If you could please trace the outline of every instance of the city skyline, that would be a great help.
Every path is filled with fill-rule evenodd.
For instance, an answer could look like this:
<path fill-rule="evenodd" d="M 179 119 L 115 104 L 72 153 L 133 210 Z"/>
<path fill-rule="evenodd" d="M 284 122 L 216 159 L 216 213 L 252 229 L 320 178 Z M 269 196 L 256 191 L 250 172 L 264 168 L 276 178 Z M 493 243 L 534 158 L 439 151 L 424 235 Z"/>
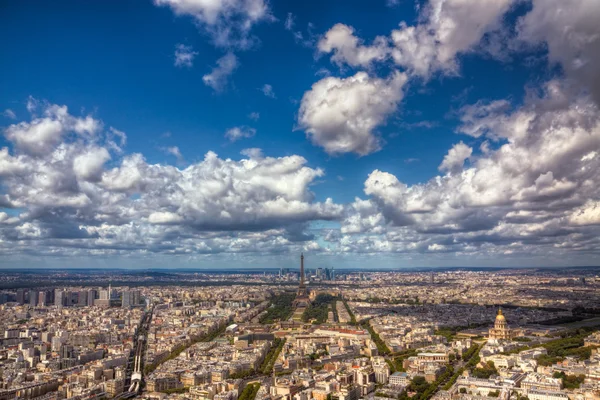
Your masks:
<path fill-rule="evenodd" d="M 404 2 L 395 0 L 304 2 L 159 0 L 110 2 L 65 0 L 5 2 L 0 6 L 0 88 L 0 268 L 289 268 L 303 251 L 309 268 L 541 267 L 598 266 L 600 246 L 600 3 L 580 0 L 431 0 Z"/>

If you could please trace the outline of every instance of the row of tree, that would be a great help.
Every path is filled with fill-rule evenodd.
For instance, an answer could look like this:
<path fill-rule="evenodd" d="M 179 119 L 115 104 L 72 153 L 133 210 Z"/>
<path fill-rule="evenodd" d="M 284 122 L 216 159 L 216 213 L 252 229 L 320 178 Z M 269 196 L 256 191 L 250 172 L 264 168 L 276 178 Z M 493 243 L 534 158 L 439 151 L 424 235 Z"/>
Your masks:
<path fill-rule="evenodd" d="M 364 321 L 361 326 L 369 331 L 371 338 L 377 347 L 379 355 L 387 355 L 391 354 L 391 352 L 387 345 L 385 343 L 380 337 L 373 329 L 370 324 L 369 321 Z"/>
<path fill-rule="evenodd" d="M 308 322 L 312 321 L 316 324 L 321 324 L 326 322 L 328 318 L 328 314 L 330 307 L 335 307 L 335 302 L 338 298 L 329 294 L 321 293 L 315 299 L 306 309 L 303 314 L 302 318 L 304 322 Z"/>
<path fill-rule="evenodd" d="M 185 350 L 193 345 L 197 343 L 204 342 L 209 342 L 213 340 L 219 336 L 225 331 L 226 327 L 226 323 L 221 323 L 214 329 L 205 334 L 196 336 L 177 345 L 172 349 L 168 356 L 155 363 L 144 365 L 144 375 L 147 375 L 154 371 L 159 365 L 165 362 L 176 358 Z"/>
<path fill-rule="evenodd" d="M 274 341 L 271 348 L 265 357 L 260 367 L 260 371 L 264 374 L 269 374 L 272 370 L 277 359 L 285 343 L 285 339 L 276 338 Z"/>
<path fill-rule="evenodd" d="M 257 394 L 260 387 L 260 383 L 250 383 L 245 387 L 238 398 L 238 400 L 254 400 Z"/>
<path fill-rule="evenodd" d="M 278 321 L 283 321 L 288 319 L 292 313 L 293 309 L 292 304 L 295 297 L 295 294 L 287 292 L 284 292 L 272 298 L 271 305 L 267 310 L 267 311 L 260 319 L 260 323 L 265 324 L 271 324 Z"/>

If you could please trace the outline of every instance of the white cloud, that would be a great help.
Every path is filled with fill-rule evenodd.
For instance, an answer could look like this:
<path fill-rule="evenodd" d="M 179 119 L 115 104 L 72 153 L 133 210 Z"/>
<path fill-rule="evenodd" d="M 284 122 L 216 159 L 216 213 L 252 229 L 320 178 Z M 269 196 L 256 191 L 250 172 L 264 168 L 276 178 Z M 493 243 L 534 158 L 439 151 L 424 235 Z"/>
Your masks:
<path fill-rule="evenodd" d="M 600 177 L 596 172 L 600 166 L 600 158 L 595 156 L 600 150 L 600 112 L 589 96 L 568 97 L 573 92 L 562 82 L 552 81 L 547 83 L 542 97 L 529 96 L 523 106 L 515 110 L 487 105 L 500 103 L 478 103 L 463 110 L 468 116 L 464 130 L 475 136 L 483 136 L 492 141 L 502 139 L 497 148 L 487 147 L 486 153 L 473 157 L 471 148 L 462 143 L 452 147 L 439 168 L 446 173 L 421 184 L 406 185 L 392 174 L 377 170 L 371 173 L 365 183 L 366 200 L 357 199 L 347 210 L 341 230 L 344 235 L 339 243 L 346 252 L 451 252 L 459 257 L 471 254 L 478 256 L 504 254 L 547 257 L 563 257 L 567 254 L 599 252 L 600 214 L 597 200 L 600 196 Z M 463 160 L 471 157 L 470 165 L 463 168 Z M 485 111 L 476 111 L 481 106 Z"/>
<path fill-rule="evenodd" d="M 252 112 L 248 114 L 248 118 L 254 121 L 255 121 L 259 120 L 260 116 L 260 113 L 258 112 Z"/>
<path fill-rule="evenodd" d="M 591 200 L 585 204 L 581 207 L 573 211 L 573 212 L 569 217 L 569 222 L 575 225 L 600 225 L 600 202 Z"/>
<path fill-rule="evenodd" d="M 178 146 L 171 146 L 169 147 L 165 147 L 161 148 L 165 153 L 174 156 L 177 160 L 179 162 L 183 162 L 184 158 Z"/>
<path fill-rule="evenodd" d="M 532 0 L 533 9 L 519 20 L 517 26 L 518 38 L 527 43 L 534 45 L 543 44 L 547 45 L 549 61 L 553 63 L 558 63 L 562 66 L 569 77 L 580 83 L 583 88 L 591 92 L 597 104 L 600 104 L 600 26 L 598 22 L 600 18 L 600 6 L 596 1 L 580 0 L 566 1 L 556 0 Z"/>
<path fill-rule="evenodd" d="M 297 251 L 305 246 L 313 247 L 311 236 L 305 232 L 310 221 L 339 219 L 344 208 L 329 199 L 317 203 L 309 187 L 325 174 L 321 169 L 308 167 L 304 158 L 294 155 L 277 158 L 264 156 L 259 149 L 247 149 L 242 152 L 246 157 L 239 160 L 223 159 L 209 151 L 203 159 L 182 169 L 166 164 L 148 163 L 142 154 L 121 155 L 113 148 L 116 129 L 102 130 L 102 122 L 89 123 L 86 118 L 71 115 L 64 106 L 46 105 L 43 116 L 9 126 L 4 132 L 11 147 L 0 148 L 0 177 L 3 183 L 2 204 L 21 210 L 16 217 L 0 212 L 0 252 L 3 256 L 29 253 L 61 255 L 93 255 L 151 253 L 178 254 L 229 253 L 280 253 L 284 251 Z M 24 127 L 39 126 L 44 118 L 60 127 L 41 135 L 43 146 L 23 145 L 19 133 Z M 177 156 L 179 148 L 166 149 Z"/>
<path fill-rule="evenodd" d="M 155 224 L 170 224 L 181 223 L 185 219 L 179 215 L 175 213 L 171 212 L 154 212 L 149 215 L 148 219 L 150 223 Z"/>
<path fill-rule="evenodd" d="M 471 156 L 473 149 L 462 142 L 456 144 L 449 150 L 447 154 L 438 168 L 440 171 L 444 171 L 454 173 L 460 172 L 462 170 L 465 160 Z"/>
<path fill-rule="evenodd" d="M 251 128 L 246 126 L 241 126 L 239 127 L 235 127 L 231 128 L 226 131 L 225 136 L 229 141 L 234 142 L 246 138 L 250 138 L 256 135 L 256 129 Z"/>
<path fill-rule="evenodd" d="M 389 115 L 395 112 L 403 96 L 402 89 L 407 80 L 406 74 L 394 72 L 388 79 L 383 79 L 371 77 L 365 72 L 360 72 L 355 75 L 347 78 L 328 77 L 316 82 L 309 91 L 305 93 L 302 99 L 298 119 L 299 126 L 306 131 L 307 135 L 314 144 L 323 147 L 328 154 L 337 154 L 353 152 L 359 155 L 364 155 L 372 153 L 380 149 L 381 142 L 374 129 L 384 124 Z"/>
<path fill-rule="evenodd" d="M 88 149 L 86 152 L 76 156 L 73 162 L 73 170 L 78 179 L 86 181 L 100 181 L 104 164 L 112 158 L 106 148 L 98 147 Z"/>
<path fill-rule="evenodd" d="M 453 74 L 458 73 L 456 56 L 461 53 L 472 51 L 481 40 L 484 34 L 500 28 L 502 16 L 508 11 L 514 0 L 430 0 L 422 10 L 419 17 L 420 22 L 414 26 L 409 26 L 404 22 L 400 24 L 400 29 L 393 31 L 391 36 L 394 47 L 392 54 L 394 61 L 398 64 L 406 68 L 413 74 L 427 78 L 433 73 L 437 71 Z"/>
<path fill-rule="evenodd" d="M 49 106 L 44 109 L 43 117 L 33 119 L 31 122 L 23 122 L 9 126 L 4 132 L 5 137 L 12 142 L 22 151 L 29 153 L 41 154 L 47 152 L 49 148 L 59 143 L 67 132 L 72 131 L 77 134 L 83 136 L 87 135 L 92 136 L 101 129 L 101 123 L 90 116 L 76 118 L 70 115 L 66 106 L 61 107 L 54 105 Z M 27 108 L 34 112 L 38 105 Z"/>
<path fill-rule="evenodd" d="M 169 6 L 176 15 L 188 15 L 193 16 L 200 28 L 209 33 L 215 45 L 221 47 L 247 49 L 255 44 L 256 40 L 250 33 L 253 26 L 262 21 L 272 19 L 268 5 L 264 0 L 153 0 L 157 6 Z"/>
<path fill-rule="evenodd" d="M 344 24 L 338 23 L 331 28 L 318 42 L 318 50 L 322 53 L 333 53 L 330 60 L 340 66 L 347 64 L 354 67 L 358 66 L 367 67 L 376 61 L 383 61 L 389 56 L 390 50 L 387 38 L 380 36 L 376 37 L 371 46 L 365 46 L 362 40 L 354 35 L 354 28 Z"/>
<path fill-rule="evenodd" d="M 267 97 L 274 98 L 276 98 L 276 96 L 273 90 L 273 89 L 272 85 L 268 84 L 264 84 L 260 90 L 261 90 L 263 94 Z"/>
<path fill-rule="evenodd" d="M 237 57 L 233 53 L 229 52 L 219 59 L 217 61 L 217 66 L 212 69 L 211 73 L 203 76 L 203 82 L 208 86 L 212 88 L 217 92 L 221 91 L 226 87 L 229 76 L 236 70 L 239 65 Z"/>
<path fill-rule="evenodd" d="M 294 25 L 294 17 L 292 13 L 290 12 L 288 12 L 286 19 L 284 23 L 284 26 L 286 30 L 290 31 L 293 29 Z"/>
<path fill-rule="evenodd" d="M 109 127 L 108 142 L 108 147 L 118 152 L 122 152 L 122 147 L 126 145 L 127 141 L 127 136 L 124 132 L 117 129 L 113 127 Z M 119 144 L 115 143 L 113 139 L 118 138 Z"/>
<path fill-rule="evenodd" d="M 199 53 L 193 50 L 192 46 L 188 46 L 183 44 L 177 44 L 175 50 L 174 61 L 174 65 L 178 67 L 183 67 L 192 68 L 194 59 Z"/>
<path fill-rule="evenodd" d="M 26 107 L 29 113 L 34 114 L 36 110 L 39 105 L 39 101 L 30 95 L 28 98 L 26 105 Z"/>
<path fill-rule="evenodd" d="M 9 109 L 5 109 L 3 113 L 4 116 L 10 119 L 15 119 L 17 118 L 16 115 L 13 110 Z"/>
<path fill-rule="evenodd" d="M 260 159 L 264 157 L 262 150 L 259 148 L 246 148 L 248 149 L 244 149 L 239 153 L 251 159 Z"/>

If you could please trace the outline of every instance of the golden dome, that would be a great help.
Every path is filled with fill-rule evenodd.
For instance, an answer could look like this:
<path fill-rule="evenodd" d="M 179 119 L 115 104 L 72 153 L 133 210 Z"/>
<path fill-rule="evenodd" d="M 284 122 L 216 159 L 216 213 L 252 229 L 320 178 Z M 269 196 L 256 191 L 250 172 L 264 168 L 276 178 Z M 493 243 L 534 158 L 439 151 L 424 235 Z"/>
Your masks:
<path fill-rule="evenodd" d="M 504 321 L 506 320 L 503 314 L 501 309 L 499 309 L 496 317 L 496 321 Z"/>

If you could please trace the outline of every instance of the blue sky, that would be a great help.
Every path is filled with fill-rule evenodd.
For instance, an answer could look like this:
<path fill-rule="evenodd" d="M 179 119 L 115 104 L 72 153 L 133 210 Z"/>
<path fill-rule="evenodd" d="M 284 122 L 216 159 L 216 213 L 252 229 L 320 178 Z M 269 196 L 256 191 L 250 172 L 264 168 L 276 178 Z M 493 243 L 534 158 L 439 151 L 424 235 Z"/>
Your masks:
<path fill-rule="evenodd" d="M 0 249 L 3 266 L 85 265 L 156 266 L 278 266 L 290 262 L 300 250 L 309 253 L 317 265 L 355 266 L 367 258 L 372 266 L 455 265 L 497 266 L 594 264 L 598 252 L 597 230 L 600 218 L 596 177 L 592 172 L 598 160 L 599 29 L 593 21 L 600 11 L 597 1 L 388 1 L 266 2 L 262 0 L 107 1 L 5 2 L 0 6 L 0 42 L 3 58 L 0 68 L 0 148 L 7 149 L 0 159 Z"/>

